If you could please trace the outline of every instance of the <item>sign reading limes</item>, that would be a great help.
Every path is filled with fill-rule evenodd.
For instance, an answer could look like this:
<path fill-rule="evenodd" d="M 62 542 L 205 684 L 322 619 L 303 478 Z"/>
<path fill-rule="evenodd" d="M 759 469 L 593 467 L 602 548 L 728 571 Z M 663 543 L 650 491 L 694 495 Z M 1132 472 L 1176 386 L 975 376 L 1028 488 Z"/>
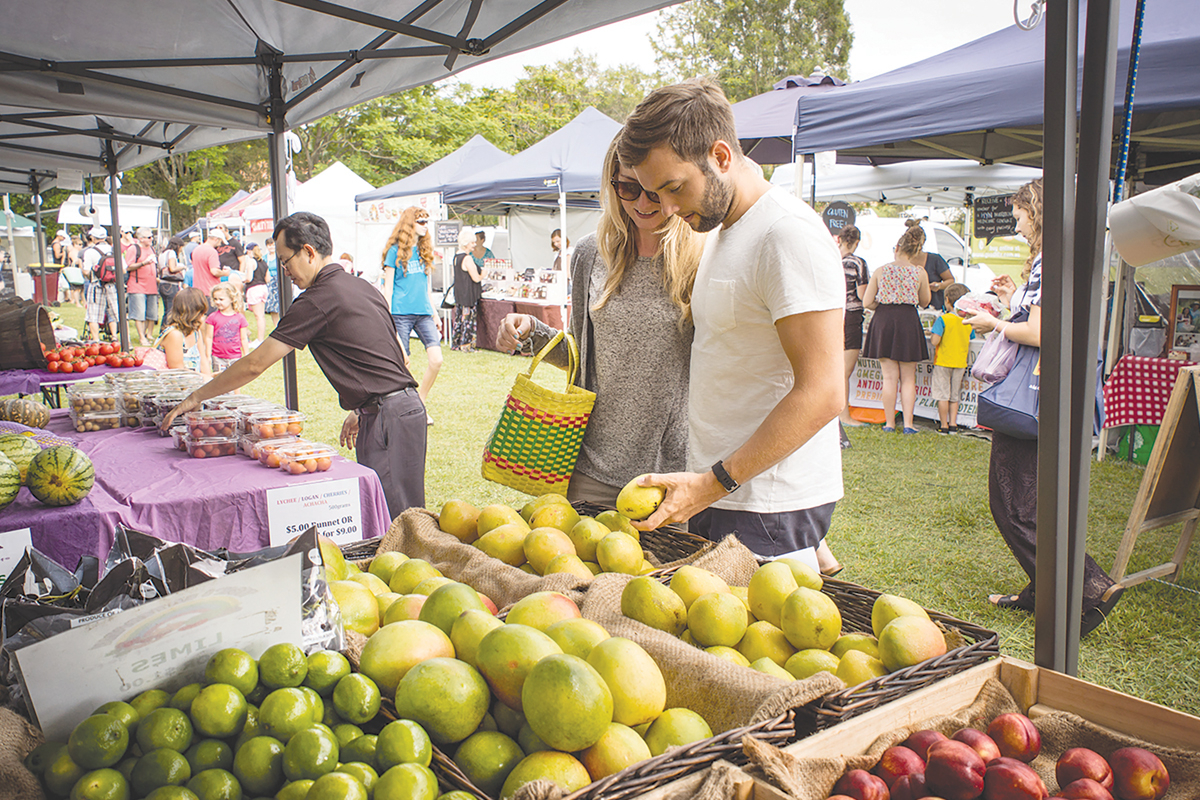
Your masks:
<path fill-rule="evenodd" d="M 221 649 L 235 647 L 256 656 L 277 642 L 301 642 L 300 555 L 294 555 L 185 589 L 73 629 L 13 652 L 38 724 L 49 740 L 65 741 L 76 723 L 105 702 L 127 699 L 148 689 L 161 688 L 172 690 L 202 679 L 207 659 Z"/>

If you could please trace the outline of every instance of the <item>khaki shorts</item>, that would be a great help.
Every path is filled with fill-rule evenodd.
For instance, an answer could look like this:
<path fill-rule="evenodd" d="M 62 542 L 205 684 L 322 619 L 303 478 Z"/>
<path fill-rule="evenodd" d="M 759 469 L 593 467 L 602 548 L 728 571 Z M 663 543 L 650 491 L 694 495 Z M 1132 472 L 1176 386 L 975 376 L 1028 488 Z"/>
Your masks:
<path fill-rule="evenodd" d="M 937 401 L 949 401 L 955 403 L 960 401 L 962 385 L 966 371 L 965 368 L 956 368 L 944 367 L 934 365 L 932 375 L 932 391 L 933 399 Z"/>

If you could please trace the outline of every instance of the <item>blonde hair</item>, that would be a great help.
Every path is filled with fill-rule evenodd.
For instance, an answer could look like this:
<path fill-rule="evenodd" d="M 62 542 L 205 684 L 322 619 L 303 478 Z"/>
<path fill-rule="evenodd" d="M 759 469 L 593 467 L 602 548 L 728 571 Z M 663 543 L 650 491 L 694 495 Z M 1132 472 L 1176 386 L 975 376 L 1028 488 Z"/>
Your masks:
<path fill-rule="evenodd" d="M 1030 253 L 1022 273 L 1022 280 L 1028 281 L 1035 258 L 1042 253 L 1043 199 L 1043 179 L 1039 178 L 1021 187 L 1013 196 L 1012 205 L 1023 209 L 1028 214 L 1032 228 L 1031 235 L 1029 241 Z"/>
<path fill-rule="evenodd" d="M 457 247 L 457 252 L 467 252 L 473 248 L 477 238 L 475 232 L 465 228 L 461 228 L 459 233 Z"/>
<path fill-rule="evenodd" d="M 679 326 L 691 319 L 690 301 L 704 239 L 679 217 L 671 215 L 655 233 L 660 236 L 657 255 L 663 259 L 662 278 L 667 297 L 681 310 Z M 599 222 L 596 235 L 600 254 L 607 266 L 607 274 L 601 295 L 593 310 L 601 309 L 619 289 L 625 272 L 637 259 L 636 228 L 632 219 L 626 214 L 610 180 L 602 179 L 601 198 L 602 217 Z M 619 135 L 610 145 L 605 156 L 602 174 L 611 179 L 617 178 L 620 164 L 617 153 Z"/>
<path fill-rule="evenodd" d="M 219 292 L 227 295 L 231 303 L 231 309 L 238 314 L 244 311 L 244 306 L 241 292 L 236 285 L 228 283 L 218 283 L 211 288 L 210 292 L 210 296 L 215 300 Z"/>
<path fill-rule="evenodd" d="M 920 220 L 908 219 L 905 223 L 907 227 L 896 245 L 898 252 L 911 259 L 915 259 L 923 250 L 926 237 L 924 230 L 920 226 Z"/>
<path fill-rule="evenodd" d="M 398 220 L 384 247 L 381 257 L 381 264 L 386 268 L 387 254 L 394 245 L 397 249 L 396 261 L 402 275 L 407 275 L 409 254 L 414 245 L 418 246 L 419 255 L 425 273 L 429 274 L 433 260 L 432 236 L 428 233 L 418 239 L 415 229 L 418 214 L 424 214 L 423 219 L 428 219 L 428 213 L 415 206 L 410 206 L 402 211 Z"/>

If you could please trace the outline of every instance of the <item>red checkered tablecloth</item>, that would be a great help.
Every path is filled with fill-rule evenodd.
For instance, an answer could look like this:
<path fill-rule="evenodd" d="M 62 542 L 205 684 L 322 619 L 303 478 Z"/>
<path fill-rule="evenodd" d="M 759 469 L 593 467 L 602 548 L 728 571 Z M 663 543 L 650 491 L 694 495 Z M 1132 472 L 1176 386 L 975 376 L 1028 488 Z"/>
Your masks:
<path fill-rule="evenodd" d="M 1191 362 L 1147 357 L 1123 356 L 1103 388 L 1105 417 L 1104 428 L 1132 425 L 1160 425 L 1179 370 L 1184 367 L 1193 366 Z"/>

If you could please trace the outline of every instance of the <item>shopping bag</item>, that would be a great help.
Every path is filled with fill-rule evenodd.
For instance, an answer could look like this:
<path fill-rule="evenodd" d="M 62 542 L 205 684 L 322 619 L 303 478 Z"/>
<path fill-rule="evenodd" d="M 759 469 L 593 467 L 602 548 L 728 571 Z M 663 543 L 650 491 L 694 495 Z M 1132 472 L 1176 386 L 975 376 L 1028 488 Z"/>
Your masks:
<path fill-rule="evenodd" d="M 1029 440 L 1037 438 L 1040 388 L 1040 348 L 1020 344 L 1012 367 L 1003 380 L 989 387 L 978 395 L 977 423 L 994 431 L 1016 438 Z"/>
<path fill-rule="evenodd" d="M 993 384 L 1003 380 L 1012 367 L 1017 355 L 1019 345 L 1003 336 L 999 331 L 993 331 L 987 337 L 971 369 L 971 375 L 977 379 L 986 383 Z"/>
<path fill-rule="evenodd" d="M 579 353 L 574 337 L 560 331 L 533 359 L 527 371 L 517 376 L 497 423 L 483 448 L 482 477 L 535 496 L 550 493 L 566 495 L 595 399 L 595 393 L 573 385 L 579 365 Z M 540 363 L 564 338 L 568 349 L 569 365 L 566 390 L 560 392 L 541 386 L 533 380 L 533 373 Z"/>

